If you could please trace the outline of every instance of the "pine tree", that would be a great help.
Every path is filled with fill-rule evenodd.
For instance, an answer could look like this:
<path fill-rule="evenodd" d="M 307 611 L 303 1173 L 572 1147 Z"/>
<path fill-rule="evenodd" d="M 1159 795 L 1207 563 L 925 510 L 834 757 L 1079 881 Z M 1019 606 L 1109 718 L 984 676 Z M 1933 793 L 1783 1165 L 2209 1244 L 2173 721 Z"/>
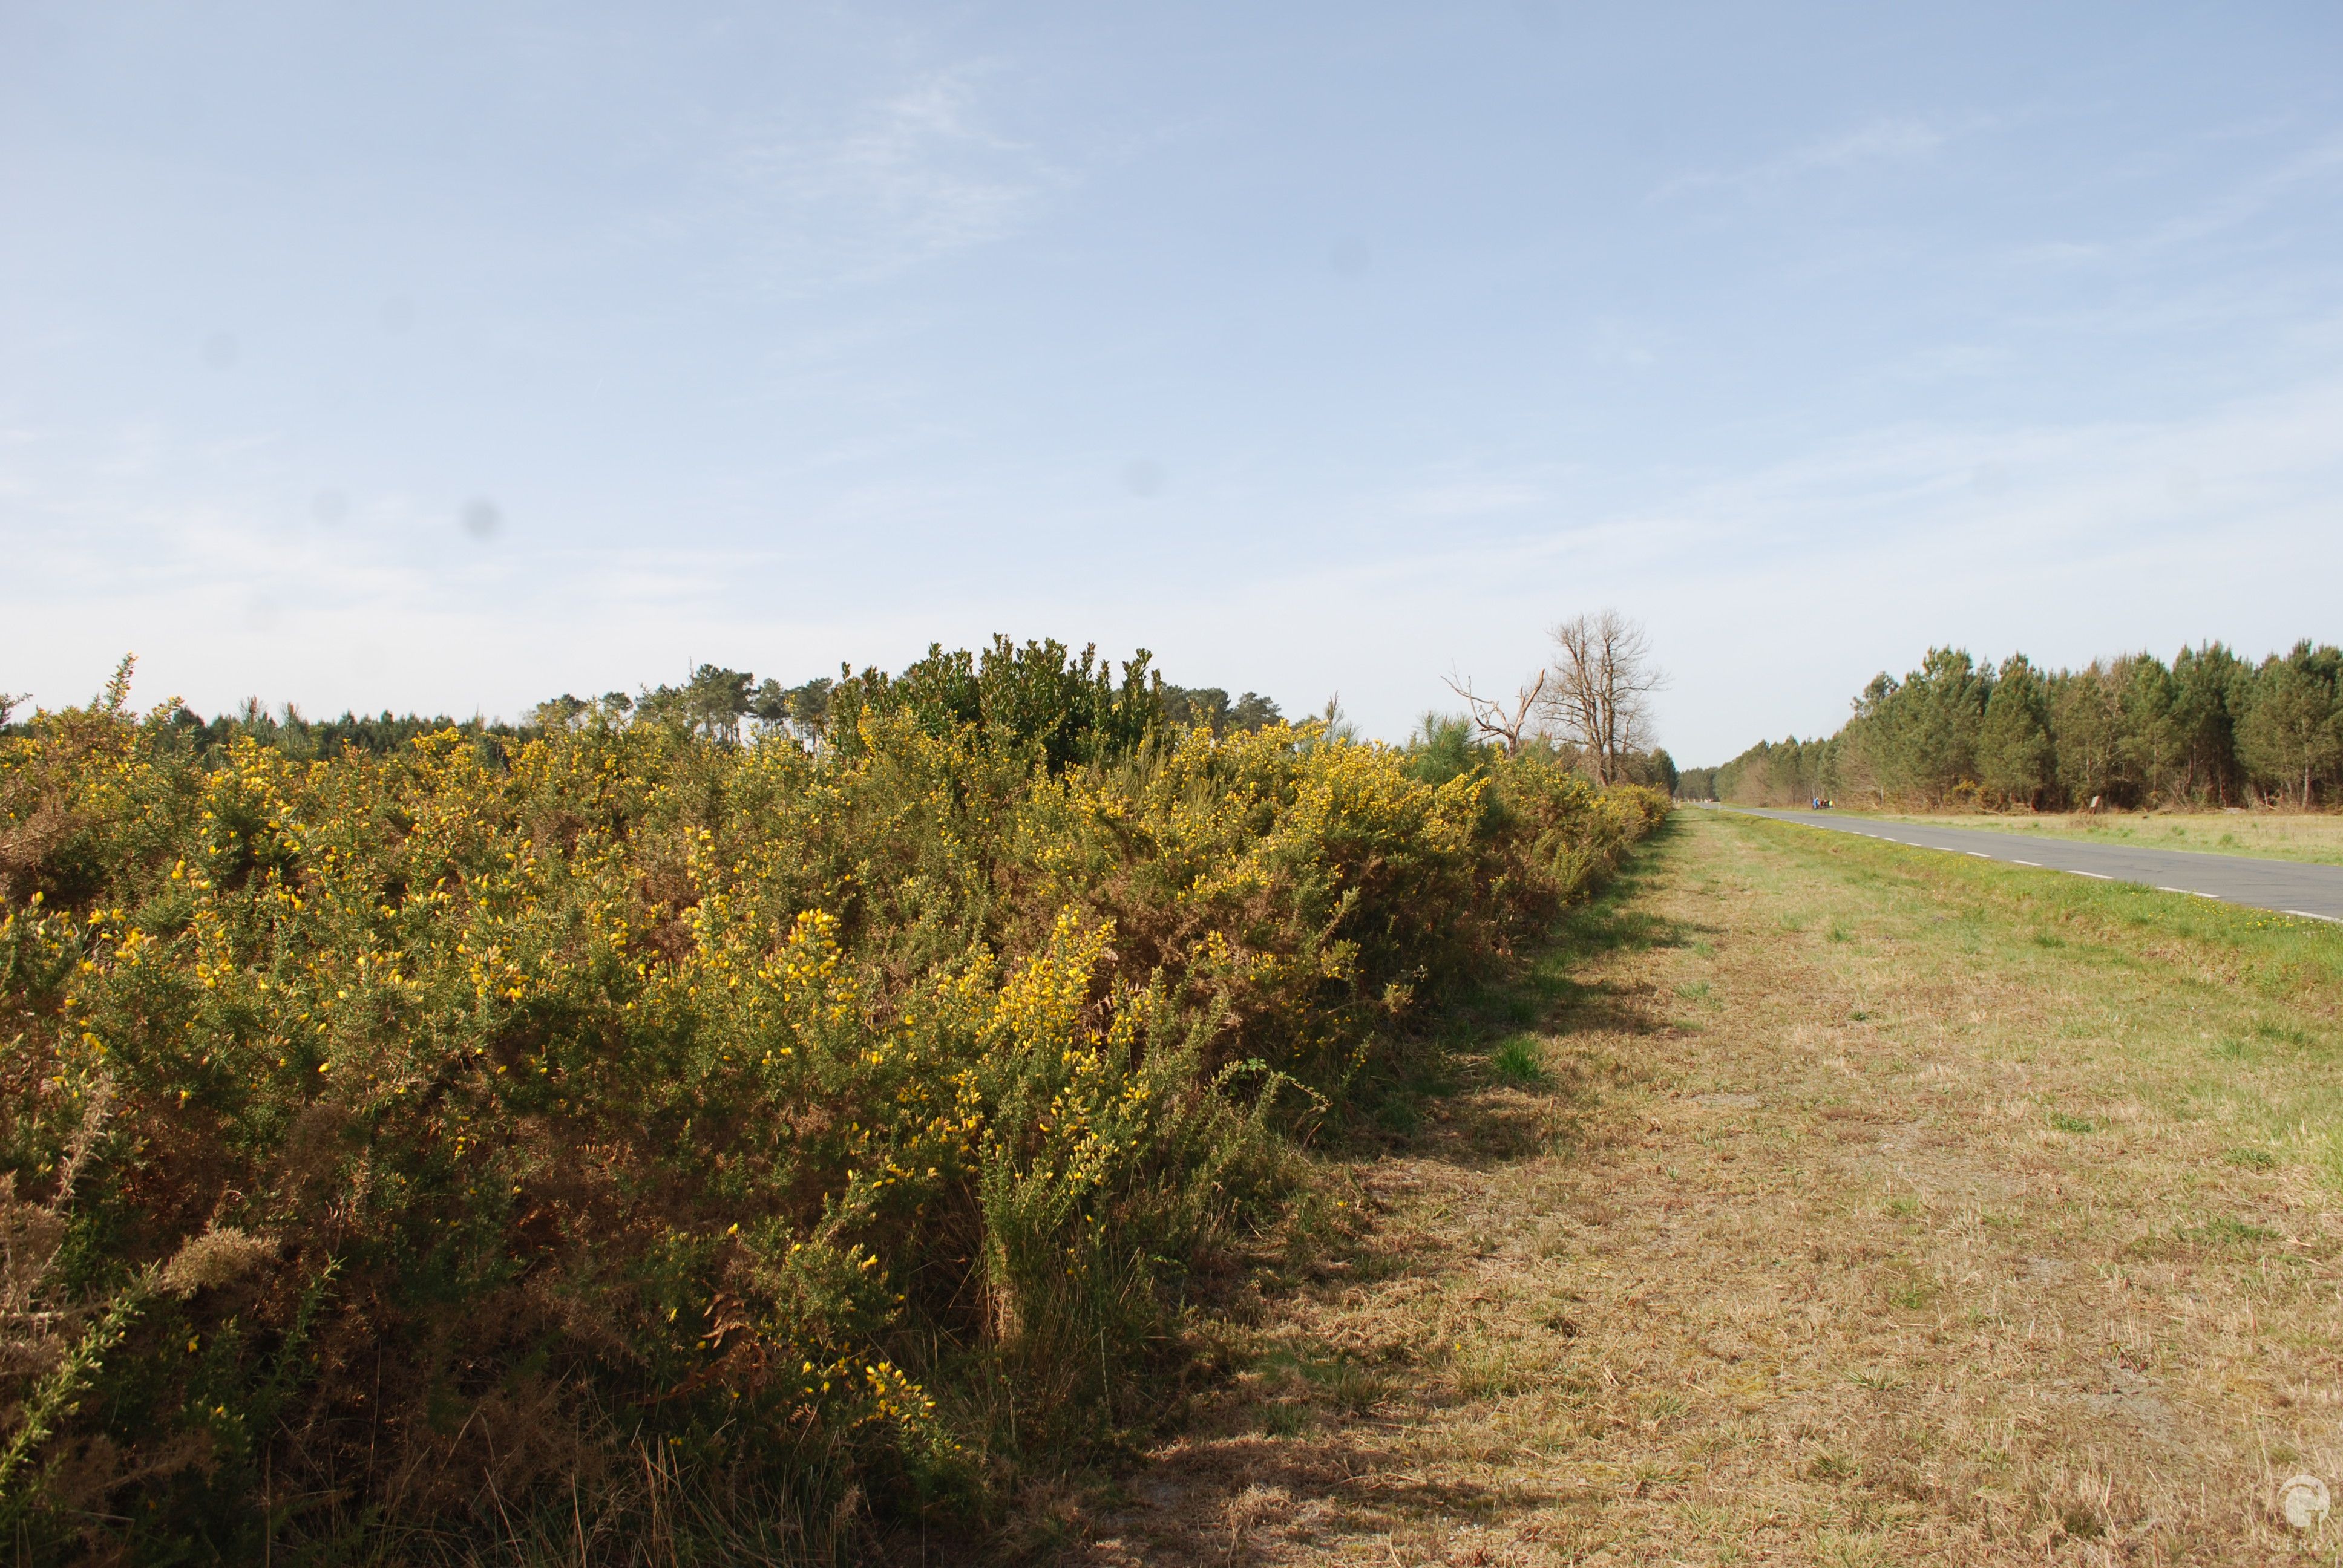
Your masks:
<path fill-rule="evenodd" d="M 2022 654 L 2013 655 L 2004 662 L 1994 680 L 1982 719 L 1976 745 L 1977 778 L 1988 794 L 2006 803 L 2038 809 L 2054 788 L 2056 775 L 2047 685 Z"/>
<path fill-rule="evenodd" d="M 2299 806 L 2312 805 L 2318 785 L 2329 782 L 2338 761 L 2343 761 L 2343 724 L 2338 724 L 2336 663 L 2331 648 L 2315 650 L 2305 641 L 2283 659 L 2274 657 L 2266 662 L 2254 680 L 2252 704 L 2237 729 L 2240 753 L 2255 776 Z"/>

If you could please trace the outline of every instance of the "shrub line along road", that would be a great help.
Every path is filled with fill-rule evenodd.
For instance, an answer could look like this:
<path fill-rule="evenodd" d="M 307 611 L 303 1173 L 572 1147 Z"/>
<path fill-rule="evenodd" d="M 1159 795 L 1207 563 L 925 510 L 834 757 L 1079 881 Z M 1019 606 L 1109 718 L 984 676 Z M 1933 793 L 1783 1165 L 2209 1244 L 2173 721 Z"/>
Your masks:
<path fill-rule="evenodd" d="M 2343 922 L 2343 868 L 2192 851 L 2163 849 L 2088 842 L 2046 841 L 2039 838 L 1899 822 L 1878 822 L 1836 813 L 1729 807 L 1725 809 L 2005 862 L 2127 882 L 2318 920 Z"/>

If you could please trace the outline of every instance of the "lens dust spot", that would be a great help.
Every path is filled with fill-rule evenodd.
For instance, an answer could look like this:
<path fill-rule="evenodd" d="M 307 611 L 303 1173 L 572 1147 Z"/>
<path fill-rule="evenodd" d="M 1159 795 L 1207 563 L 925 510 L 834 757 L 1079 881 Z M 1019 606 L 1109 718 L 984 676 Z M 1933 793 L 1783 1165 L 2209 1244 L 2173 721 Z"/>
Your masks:
<path fill-rule="evenodd" d="M 214 333 L 203 342 L 200 351 L 202 362 L 214 371 L 224 371 L 234 367 L 240 359 L 240 345 L 233 334 L 223 331 Z"/>
<path fill-rule="evenodd" d="M 1330 249 L 1328 260 L 1331 270 L 1341 276 L 1360 276 L 1368 270 L 1372 263 L 1372 254 L 1364 240 L 1354 236 L 1339 238 Z"/>
<path fill-rule="evenodd" d="M 1151 498 L 1161 494 L 1166 487 L 1166 477 L 1162 467 L 1151 459 L 1137 458 L 1126 465 L 1123 473 L 1123 484 L 1131 494 L 1141 498 Z"/>
<path fill-rule="evenodd" d="M 485 498 L 477 498 L 468 503 L 461 512 L 461 525 L 465 532 L 477 541 L 486 542 L 499 532 L 503 525 L 503 515 L 496 504 Z"/>

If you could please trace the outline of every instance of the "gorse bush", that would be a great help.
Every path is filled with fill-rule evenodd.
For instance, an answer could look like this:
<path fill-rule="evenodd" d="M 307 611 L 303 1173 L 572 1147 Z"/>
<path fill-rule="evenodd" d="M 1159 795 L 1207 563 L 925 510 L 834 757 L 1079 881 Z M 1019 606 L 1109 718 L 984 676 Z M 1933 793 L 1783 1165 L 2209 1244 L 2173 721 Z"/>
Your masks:
<path fill-rule="evenodd" d="M 843 1550 L 856 1529 L 922 1512 L 978 1520 L 1025 1467 L 1061 1462 L 1155 1409 L 1179 1362 L 1179 1318 L 1276 1181 L 1281 1140 L 1342 1104 L 1430 995 L 1535 930 L 1664 809 L 1648 791 L 1597 792 L 1551 765 L 1495 763 L 1427 784 L 1393 749 L 1328 741 L 1315 727 L 1167 730 L 1147 720 L 1141 689 L 1060 659 L 1061 680 L 954 659 L 897 679 L 842 682 L 819 758 L 778 732 L 744 746 L 582 705 L 542 735 L 488 749 L 453 730 L 305 761 L 245 736 L 207 752 L 166 708 L 135 717 L 119 679 L 102 703 L 35 718 L 0 749 L 0 1522 L 32 1557 L 406 1559 L 519 1553 L 534 1533 L 567 1557 L 799 1560 Z"/>

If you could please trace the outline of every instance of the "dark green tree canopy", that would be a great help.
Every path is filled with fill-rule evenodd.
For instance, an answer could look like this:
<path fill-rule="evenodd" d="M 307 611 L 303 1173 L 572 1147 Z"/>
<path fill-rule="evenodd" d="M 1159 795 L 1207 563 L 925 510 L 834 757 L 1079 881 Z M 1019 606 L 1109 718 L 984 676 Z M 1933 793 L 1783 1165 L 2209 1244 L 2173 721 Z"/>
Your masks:
<path fill-rule="evenodd" d="M 2039 809 L 2285 801 L 2300 807 L 2343 803 L 2343 650 L 2306 640 L 2255 667 L 2217 641 L 2181 650 L 2168 665 L 2149 653 L 2132 653 L 2047 673 L 2018 653 L 1994 668 L 1956 648 L 1930 648 L 1919 668 L 1899 679 L 1882 671 L 1855 700 L 1849 722 L 1827 739 L 1761 743 L 1712 772 L 1717 798 L 1751 803 L 1791 803 L 1819 795 L 1936 807 L 1956 802 Z"/>
<path fill-rule="evenodd" d="M 959 735 L 996 749 L 1025 753 L 1054 772 L 1078 761 L 1100 760 L 1133 750 L 1163 722 L 1159 678 L 1151 679 L 1148 651 L 1141 649 L 1121 666 L 1122 679 L 1117 684 L 1111 661 L 1099 659 L 1093 644 L 1076 656 L 1053 638 L 1016 645 L 998 635 L 980 655 L 931 645 L 928 655 L 892 678 L 873 668 L 854 675 L 844 667 L 828 699 L 832 742 L 850 751 L 861 743 L 846 715 L 906 713 L 931 735 Z"/>
<path fill-rule="evenodd" d="M 1210 687 L 1190 689 L 1166 683 L 1159 688 L 1164 722 L 1177 728 L 1204 727 L 1216 736 L 1235 732 L 1252 732 L 1281 721 L 1282 715 L 1278 702 L 1248 690 L 1232 702 L 1223 689 Z"/>

